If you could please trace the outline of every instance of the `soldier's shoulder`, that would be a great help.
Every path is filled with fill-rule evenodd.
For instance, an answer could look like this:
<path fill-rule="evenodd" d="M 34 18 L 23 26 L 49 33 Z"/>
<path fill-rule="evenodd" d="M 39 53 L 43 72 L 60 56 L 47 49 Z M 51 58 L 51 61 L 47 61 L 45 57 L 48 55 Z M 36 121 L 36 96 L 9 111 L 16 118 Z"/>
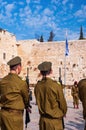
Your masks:
<path fill-rule="evenodd" d="M 57 83 L 56 79 L 55 81 L 54 79 L 53 82 Z"/>
<path fill-rule="evenodd" d="M 61 85 L 61 83 L 59 81 L 55 80 L 53 80 L 53 82 L 59 85 Z"/>
<path fill-rule="evenodd" d="M 78 83 L 78 87 L 85 86 L 86 86 L 86 79 L 81 79 Z"/>
<path fill-rule="evenodd" d="M 26 79 L 25 81 L 22 77 L 18 76 L 17 78 L 16 76 L 16 81 L 17 79 L 18 83 L 23 85 L 26 84 Z"/>
<path fill-rule="evenodd" d="M 81 81 L 85 81 L 86 83 L 86 79 L 82 79 Z"/>
<path fill-rule="evenodd" d="M 86 79 L 81 79 L 78 84 L 81 83 L 86 82 Z"/>
<path fill-rule="evenodd" d="M 75 88 L 74 84 L 71 89 L 74 89 Z"/>
<path fill-rule="evenodd" d="M 41 80 L 39 80 L 38 79 L 37 84 L 40 84 L 41 82 Z"/>
<path fill-rule="evenodd" d="M 53 83 L 57 84 L 57 81 L 56 80 L 52 80 Z"/>
<path fill-rule="evenodd" d="M 59 82 L 56 80 L 51 81 L 57 86 L 61 86 L 60 82 Z"/>
<path fill-rule="evenodd" d="M 7 75 L 2 78 L 0 78 L 0 82 L 1 81 L 8 79 L 9 75 Z"/>
<path fill-rule="evenodd" d="M 41 80 L 38 80 L 37 83 L 41 82 Z"/>

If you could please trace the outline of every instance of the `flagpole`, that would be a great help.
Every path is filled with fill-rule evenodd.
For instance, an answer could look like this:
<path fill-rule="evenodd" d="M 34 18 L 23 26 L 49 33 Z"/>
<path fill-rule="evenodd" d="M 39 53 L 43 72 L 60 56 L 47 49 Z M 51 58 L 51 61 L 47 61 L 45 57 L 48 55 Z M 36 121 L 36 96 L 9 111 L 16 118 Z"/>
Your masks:
<path fill-rule="evenodd" d="M 65 58 L 64 63 L 64 86 L 66 83 L 66 55 L 65 57 L 64 60 Z"/>
<path fill-rule="evenodd" d="M 65 91 L 66 79 L 66 55 L 64 58 L 64 94 L 65 96 Z"/>
<path fill-rule="evenodd" d="M 64 96 L 66 92 L 65 93 L 66 87 L 65 88 L 66 85 L 66 56 L 68 56 L 69 51 L 68 47 L 67 34 L 67 30 L 66 32 L 66 36 L 65 47 L 65 51 L 64 64 Z"/>

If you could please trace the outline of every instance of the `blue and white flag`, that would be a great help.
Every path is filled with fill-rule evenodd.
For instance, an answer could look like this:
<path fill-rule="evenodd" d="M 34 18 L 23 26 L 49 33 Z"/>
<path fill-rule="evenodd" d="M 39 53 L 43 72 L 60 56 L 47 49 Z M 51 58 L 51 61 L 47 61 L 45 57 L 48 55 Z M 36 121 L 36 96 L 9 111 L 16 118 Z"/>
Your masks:
<path fill-rule="evenodd" d="M 66 37 L 65 48 L 65 56 L 68 56 L 69 52 L 68 45 L 68 41 Z"/>

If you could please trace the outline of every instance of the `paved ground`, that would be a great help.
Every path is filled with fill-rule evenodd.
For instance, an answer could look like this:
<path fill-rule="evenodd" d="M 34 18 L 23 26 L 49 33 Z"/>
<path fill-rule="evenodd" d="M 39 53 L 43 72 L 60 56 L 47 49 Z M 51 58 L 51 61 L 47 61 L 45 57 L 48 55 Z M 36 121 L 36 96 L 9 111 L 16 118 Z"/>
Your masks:
<path fill-rule="evenodd" d="M 67 100 L 68 110 L 66 116 L 64 119 L 65 125 L 65 130 L 84 130 L 84 121 L 82 115 L 82 106 L 81 102 L 79 105 L 79 109 L 75 109 L 73 108 L 73 104 L 71 99 L 69 99 Z M 38 124 L 39 120 L 39 115 L 37 107 L 37 105 L 35 105 L 35 99 L 33 95 L 33 100 L 31 101 L 32 107 L 32 113 L 30 115 L 31 121 L 28 125 L 27 130 L 39 130 L 39 122 Z"/>

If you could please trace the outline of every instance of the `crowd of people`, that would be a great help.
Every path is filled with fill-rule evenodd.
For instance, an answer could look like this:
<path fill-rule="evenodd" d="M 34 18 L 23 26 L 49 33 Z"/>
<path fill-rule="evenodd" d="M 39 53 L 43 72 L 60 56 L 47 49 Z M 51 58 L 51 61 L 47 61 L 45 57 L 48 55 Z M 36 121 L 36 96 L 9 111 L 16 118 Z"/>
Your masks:
<path fill-rule="evenodd" d="M 20 57 L 18 56 L 17 56 L 13 58 L 7 63 L 9 66 L 10 70 L 9 74 L 4 77 L 0 82 L 0 108 L 1 106 L 0 115 L 0 122 L 1 130 L 23 130 L 23 116 L 24 110 L 25 108 L 27 112 L 31 112 L 31 108 L 29 102 L 29 91 L 27 83 L 19 77 L 20 72 L 21 74 L 22 66 L 22 62 Z M 39 114 L 40 114 L 39 126 L 39 130 L 62 130 L 65 128 L 64 123 L 64 117 L 66 116 L 67 110 L 67 104 L 63 91 L 62 84 L 60 84 L 56 81 L 51 78 L 52 72 L 53 74 L 52 67 L 52 63 L 47 61 L 44 61 L 38 65 L 38 68 L 40 72 L 41 76 L 41 80 L 37 81 L 36 86 L 35 84 L 34 92 L 36 100 L 36 104 L 38 105 Z M 73 86 L 71 89 L 71 94 L 73 97 L 73 103 L 74 109 L 79 109 L 79 100 L 81 100 L 83 108 L 83 117 L 86 122 L 86 79 L 81 79 L 79 82 L 75 81 Z M 84 130 L 86 130 L 86 126 L 85 124 Z"/>

